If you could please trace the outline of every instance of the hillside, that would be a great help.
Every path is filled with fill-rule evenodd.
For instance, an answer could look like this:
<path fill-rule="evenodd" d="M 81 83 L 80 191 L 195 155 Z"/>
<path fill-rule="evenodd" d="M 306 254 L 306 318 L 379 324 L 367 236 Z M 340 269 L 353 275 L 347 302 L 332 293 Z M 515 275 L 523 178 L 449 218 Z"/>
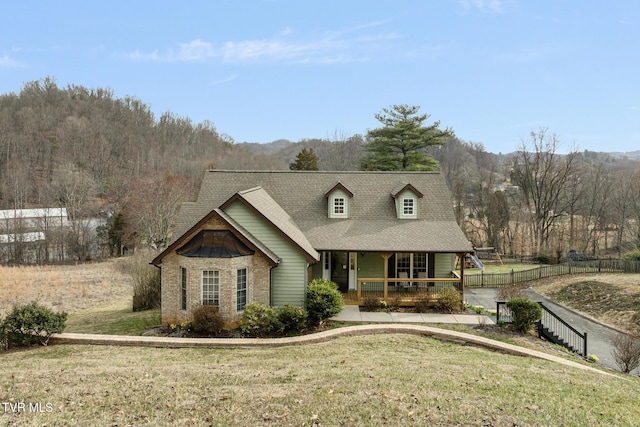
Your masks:
<path fill-rule="evenodd" d="M 156 118 L 144 102 L 132 97 L 116 98 L 109 89 L 95 89 L 72 85 L 60 89 L 52 78 L 25 83 L 20 93 L 0 94 L 0 209 L 17 209 L 37 207 L 66 207 L 73 226 L 70 234 L 59 238 L 71 259 L 81 260 L 118 254 L 127 249 L 142 245 L 162 247 L 171 233 L 171 224 L 182 202 L 194 200 L 205 169 L 285 170 L 303 148 L 315 150 L 320 170 L 358 170 L 365 152 L 366 135 L 336 135 L 327 139 L 305 139 L 295 142 L 280 139 L 267 144 L 235 143 L 232 136 L 218 133 L 213 122 L 193 123 L 190 119 L 167 112 Z M 516 218 L 516 214 L 534 211 L 512 178 L 514 168 L 518 163 L 518 153 L 498 154 L 487 152 L 482 144 L 467 142 L 450 136 L 444 145 L 428 148 L 427 152 L 437 161 L 451 191 L 458 221 L 469 239 L 479 244 L 517 253 L 532 253 L 535 249 L 524 244 L 523 229 L 518 223 L 531 222 L 531 218 Z M 640 151 L 624 153 L 599 153 L 586 151 L 575 154 L 574 184 L 564 186 L 562 201 L 543 209 L 547 212 L 569 213 L 583 217 L 582 230 L 553 233 L 569 241 L 551 243 L 548 247 L 607 253 L 612 250 L 625 251 L 632 247 L 638 220 L 632 216 L 640 199 L 636 175 L 640 170 Z M 87 227 L 81 221 L 90 219 L 105 225 L 101 236 L 86 237 Z M 23 248 L 11 247 L 4 255 L 3 262 L 24 263 Z M 625 212 L 618 219 L 606 212 Z M 36 248 L 48 257 L 49 247 Z M 514 229 L 506 229 L 515 220 Z"/>

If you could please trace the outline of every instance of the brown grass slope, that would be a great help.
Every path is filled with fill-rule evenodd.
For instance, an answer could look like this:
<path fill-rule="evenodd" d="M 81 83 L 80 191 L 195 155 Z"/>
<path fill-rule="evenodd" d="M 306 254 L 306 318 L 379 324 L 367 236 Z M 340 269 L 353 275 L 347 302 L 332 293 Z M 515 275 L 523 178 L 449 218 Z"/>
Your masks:
<path fill-rule="evenodd" d="M 393 425 L 398 426 L 508 426 L 593 425 L 622 426 L 640 424 L 640 407 L 635 404 L 640 388 L 637 378 L 592 373 L 541 360 L 519 357 L 413 335 L 395 334 L 342 338 L 334 341 L 306 346 L 260 349 L 171 349 L 60 345 L 0 354 L 0 401 L 49 404 L 51 413 L 0 412 L 0 425 L 134 425 L 189 426 L 195 425 L 246 426 L 264 425 L 285 426 Z"/>

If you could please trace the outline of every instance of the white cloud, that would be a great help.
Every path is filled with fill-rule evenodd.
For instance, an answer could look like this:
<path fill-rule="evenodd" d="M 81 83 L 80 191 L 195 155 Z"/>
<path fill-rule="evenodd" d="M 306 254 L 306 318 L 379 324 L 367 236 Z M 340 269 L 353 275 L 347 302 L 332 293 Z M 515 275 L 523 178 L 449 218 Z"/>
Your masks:
<path fill-rule="evenodd" d="M 375 22 L 341 30 L 309 35 L 305 38 L 297 37 L 294 29 L 286 28 L 271 38 L 249 40 L 229 41 L 222 43 L 215 43 L 199 39 L 184 43 L 179 43 L 177 48 L 164 51 L 142 52 L 138 50 L 131 52 L 126 55 L 130 60 L 145 62 L 212 62 L 239 63 L 261 61 L 279 61 L 319 63 L 327 63 L 360 61 L 376 50 L 399 38 L 398 34 L 391 32 L 372 33 L 370 29 L 378 27 L 381 23 Z"/>
<path fill-rule="evenodd" d="M 458 0 L 458 2 L 462 8 L 468 11 L 473 10 L 477 10 L 483 13 L 504 13 L 506 12 L 508 0 Z"/>
<path fill-rule="evenodd" d="M 21 64 L 6 54 L 5 54 L 1 56 L 0 57 L 0 67 L 17 67 L 21 66 Z"/>

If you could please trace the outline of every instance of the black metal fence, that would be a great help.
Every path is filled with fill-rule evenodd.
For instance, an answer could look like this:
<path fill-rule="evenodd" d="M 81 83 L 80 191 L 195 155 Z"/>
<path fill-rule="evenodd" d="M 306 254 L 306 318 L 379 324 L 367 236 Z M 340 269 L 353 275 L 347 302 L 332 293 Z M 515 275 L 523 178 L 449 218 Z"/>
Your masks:
<path fill-rule="evenodd" d="M 539 336 L 543 337 L 551 341 L 561 345 L 570 350 L 575 352 L 583 357 L 587 358 L 587 332 L 581 333 L 574 328 L 554 313 L 547 307 L 543 303 L 539 302 L 539 304 L 542 309 L 542 317 L 538 324 L 538 328 Z"/>
<path fill-rule="evenodd" d="M 505 273 L 487 274 L 483 272 L 481 274 L 465 275 L 463 279 L 465 288 L 496 287 L 503 287 L 554 276 L 574 274 L 599 273 L 640 273 L 640 261 L 632 261 L 611 259 L 606 260 L 578 261 L 554 265 L 545 265 L 530 269 Z"/>
<path fill-rule="evenodd" d="M 566 322 L 553 312 L 541 302 L 538 302 L 542 310 L 542 318 L 537 324 L 538 332 L 539 336 L 560 345 L 574 352 L 583 357 L 587 358 L 587 332 L 581 333 Z M 504 301 L 498 301 L 496 309 L 496 319 L 497 323 L 512 323 L 513 319 L 512 314 Z"/>

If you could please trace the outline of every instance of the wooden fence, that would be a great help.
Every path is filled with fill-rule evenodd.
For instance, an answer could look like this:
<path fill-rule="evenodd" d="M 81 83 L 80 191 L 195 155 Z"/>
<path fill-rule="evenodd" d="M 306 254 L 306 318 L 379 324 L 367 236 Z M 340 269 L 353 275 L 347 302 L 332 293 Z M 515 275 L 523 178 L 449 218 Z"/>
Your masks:
<path fill-rule="evenodd" d="M 579 261 L 562 264 L 552 265 L 544 265 L 527 270 L 517 271 L 512 271 L 508 273 L 490 274 L 485 273 L 470 275 L 464 275 L 463 281 L 465 288 L 495 287 L 503 287 L 554 276 L 573 274 L 602 273 L 640 273 L 640 261 L 612 260 L 593 260 L 591 261 Z"/>

